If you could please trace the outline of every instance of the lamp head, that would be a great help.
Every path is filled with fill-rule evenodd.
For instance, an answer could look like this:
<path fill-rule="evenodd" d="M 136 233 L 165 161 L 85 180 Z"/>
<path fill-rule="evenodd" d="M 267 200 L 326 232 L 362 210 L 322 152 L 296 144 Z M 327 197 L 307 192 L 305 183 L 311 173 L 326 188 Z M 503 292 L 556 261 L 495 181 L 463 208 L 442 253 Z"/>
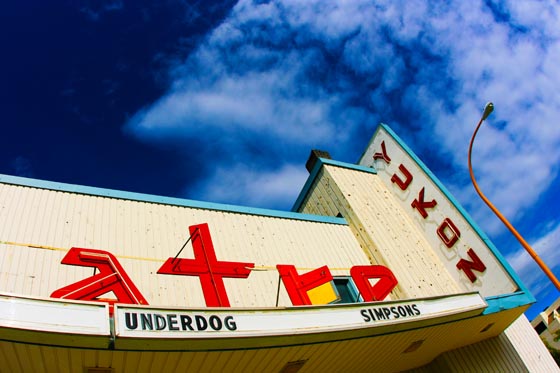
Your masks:
<path fill-rule="evenodd" d="M 494 106 L 492 102 L 489 102 L 485 105 L 481 120 L 483 121 L 484 120 L 491 114 L 494 109 Z"/>

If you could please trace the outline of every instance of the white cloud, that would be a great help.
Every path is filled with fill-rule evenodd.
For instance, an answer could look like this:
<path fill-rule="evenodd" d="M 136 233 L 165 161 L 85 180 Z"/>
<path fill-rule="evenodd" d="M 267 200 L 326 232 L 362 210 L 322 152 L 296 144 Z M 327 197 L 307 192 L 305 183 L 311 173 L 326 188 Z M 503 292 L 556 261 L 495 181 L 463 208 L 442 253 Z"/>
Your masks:
<path fill-rule="evenodd" d="M 119 11 L 123 9 L 124 5 L 122 0 L 113 0 L 102 3 L 98 3 L 93 6 L 84 5 L 80 8 L 80 12 L 84 14 L 92 21 L 98 21 L 104 13 Z"/>
<path fill-rule="evenodd" d="M 558 6 L 548 2 L 501 2 L 495 15 L 484 1 L 452 1 L 448 5 L 425 1 L 292 1 L 250 2 L 240 1 L 221 25 L 208 35 L 198 49 L 169 73 L 173 81 L 166 95 L 136 114 L 127 124 L 129 130 L 146 141 L 175 141 L 186 138 L 209 142 L 218 148 L 235 147 L 236 159 L 215 160 L 214 171 L 198 186 L 209 190 L 191 191 L 212 200 L 227 197 L 240 203 L 254 201 L 250 191 L 263 181 L 257 170 L 282 175 L 287 164 L 302 164 L 310 148 L 322 147 L 347 159 L 356 159 L 362 149 L 357 149 L 355 134 L 373 133 L 372 121 L 382 120 L 397 130 L 421 156 L 430 154 L 465 176 L 468 142 L 486 100 L 493 100 L 497 109 L 484 126 L 475 144 L 475 172 L 484 192 L 513 220 L 521 219 L 524 211 L 532 206 L 558 175 L 560 160 L 560 103 L 556 92 L 560 82 L 560 39 Z M 470 184 L 464 177 L 444 180 L 490 234 L 504 230 L 479 201 Z M 210 181 L 225 180 L 235 181 L 244 175 L 251 177 L 235 194 L 212 188 Z M 261 159 L 238 143 L 260 147 L 264 154 L 283 154 L 284 159 L 269 160 L 263 169 Z M 269 203 L 275 206 L 283 197 L 271 192 Z M 291 184 L 282 190 L 296 190 Z"/>
<path fill-rule="evenodd" d="M 507 257 L 508 261 L 520 276 L 524 279 L 527 286 L 538 296 L 545 291 L 550 282 L 542 270 L 531 257 L 525 249 L 521 248 Z M 560 222 L 554 222 L 548 225 L 548 231 L 539 239 L 531 245 L 534 250 L 541 259 L 545 263 L 549 266 L 552 272 L 557 272 L 560 267 L 560 252 L 558 249 L 558 242 L 560 242 Z"/>
<path fill-rule="evenodd" d="M 239 77 L 225 76 L 215 83 L 200 89 L 185 88 L 170 93 L 151 106 L 147 111 L 138 113 L 129 124 L 137 131 L 150 130 L 168 132 L 174 137 L 178 132 L 181 136 L 196 136 L 201 130 L 216 129 L 232 134 L 245 130 L 256 132 L 264 131 L 285 140 L 303 140 L 311 136 L 324 140 L 332 138 L 334 134 L 327 124 L 330 105 L 334 103 L 335 98 L 322 97 L 318 98 L 302 97 L 298 100 L 291 100 L 293 93 L 284 91 L 292 89 L 292 86 L 284 87 L 289 80 L 291 85 L 296 85 L 291 81 L 290 71 L 275 70 L 264 73 L 252 73 Z"/>
<path fill-rule="evenodd" d="M 253 206 L 275 208 L 274 204 L 282 206 L 290 205 L 295 202 L 293 196 L 298 194 L 307 179 L 308 173 L 301 165 L 284 164 L 278 170 L 269 170 L 253 169 L 246 165 L 237 164 L 231 167 L 217 169 L 211 178 L 204 180 L 201 185 L 197 185 L 193 191 L 187 191 L 188 195 L 201 200 Z M 274 201 L 272 207 L 270 201 Z"/>

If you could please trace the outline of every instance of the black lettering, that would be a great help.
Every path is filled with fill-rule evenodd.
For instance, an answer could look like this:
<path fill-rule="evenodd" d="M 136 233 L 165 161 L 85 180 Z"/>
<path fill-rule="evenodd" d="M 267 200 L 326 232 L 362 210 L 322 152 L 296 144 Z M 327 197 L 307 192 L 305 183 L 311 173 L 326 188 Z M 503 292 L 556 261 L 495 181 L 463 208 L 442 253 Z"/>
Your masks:
<path fill-rule="evenodd" d="M 421 313 L 416 304 L 414 304 L 411 306 L 415 313 L 415 315 L 420 315 Z"/>
<path fill-rule="evenodd" d="M 372 310 L 373 309 L 368 309 L 369 314 L 373 322 L 375 319 L 374 314 Z"/>
<path fill-rule="evenodd" d="M 408 316 L 407 315 L 406 309 L 402 306 L 398 306 L 398 308 L 397 308 L 400 315 L 400 316 L 404 317 Z"/>
<path fill-rule="evenodd" d="M 209 325 L 210 325 L 212 329 L 217 331 L 221 329 L 222 327 L 222 323 L 221 319 L 217 316 L 216 315 L 212 315 L 209 319 Z"/>
<path fill-rule="evenodd" d="M 366 322 L 370 322 L 371 320 L 371 319 L 368 314 L 368 310 L 364 310 L 366 309 L 360 311 L 360 312 L 362 316 L 364 321 Z"/>
<path fill-rule="evenodd" d="M 207 321 L 204 317 L 199 315 L 195 315 L 195 319 L 198 331 L 203 331 L 207 329 L 208 325 Z"/>
<path fill-rule="evenodd" d="M 176 326 L 177 322 L 178 322 L 176 318 L 177 318 L 177 315 L 173 314 L 168 314 L 167 317 L 167 319 L 169 330 L 180 330 L 178 326 Z"/>
<path fill-rule="evenodd" d="M 374 309 L 376 316 L 377 320 L 380 320 L 385 319 L 385 315 L 384 314 L 383 309 L 376 309 L 378 308 Z"/>
<path fill-rule="evenodd" d="M 154 315 L 155 321 L 156 330 L 164 330 L 166 327 L 166 321 L 165 317 L 159 314 L 156 314 Z"/>
<path fill-rule="evenodd" d="M 150 314 L 141 314 L 141 320 L 142 330 L 153 330 L 153 324 L 152 315 Z"/>
<path fill-rule="evenodd" d="M 405 305 L 405 309 L 407 313 L 408 316 L 414 316 L 415 314 L 413 310 L 411 305 Z"/>
<path fill-rule="evenodd" d="M 235 331 L 237 328 L 236 323 L 231 315 L 224 318 L 224 324 L 227 329 L 231 331 Z"/>
<path fill-rule="evenodd" d="M 126 326 L 129 330 L 133 330 L 137 329 L 138 325 L 138 321 L 137 314 L 135 313 L 130 313 L 126 312 L 125 315 L 125 322 Z M 132 320 L 131 318 L 132 316 Z"/>
<path fill-rule="evenodd" d="M 398 319 L 400 316 L 398 312 L 397 313 L 397 308 L 393 306 L 393 307 L 390 308 L 391 312 L 392 312 L 393 316 L 394 319 Z"/>
<path fill-rule="evenodd" d="M 192 319 L 190 316 L 186 315 L 180 315 L 181 327 L 183 331 L 188 330 L 192 331 L 194 330 L 191 325 L 192 323 Z"/>
<path fill-rule="evenodd" d="M 389 308 L 385 307 L 382 309 L 386 317 L 386 319 L 390 319 L 391 310 Z"/>

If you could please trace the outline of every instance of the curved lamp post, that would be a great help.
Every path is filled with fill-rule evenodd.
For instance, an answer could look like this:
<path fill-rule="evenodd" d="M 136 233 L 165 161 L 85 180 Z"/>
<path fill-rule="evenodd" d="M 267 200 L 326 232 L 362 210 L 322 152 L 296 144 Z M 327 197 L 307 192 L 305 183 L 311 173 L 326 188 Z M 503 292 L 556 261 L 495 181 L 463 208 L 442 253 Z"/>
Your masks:
<path fill-rule="evenodd" d="M 560 283 L 559 281 L 548 267 L 541 259 L 538 255 L 512 225 L 487 198 L 480 189 L 477 183 L 472 169 L 471 154 L 475 137 L 483 121 L 490 115 L 494 108 L 493 104 L 490 102 L 485 105 L 483 113 L 473 134 L 470 142 L 468 156 L 468 164 L 471 180 L 477 192 L 482 199 L 488 206 L 513 234 L 533 259 L 548 277 L 558 290 L 560 290 Z"/>

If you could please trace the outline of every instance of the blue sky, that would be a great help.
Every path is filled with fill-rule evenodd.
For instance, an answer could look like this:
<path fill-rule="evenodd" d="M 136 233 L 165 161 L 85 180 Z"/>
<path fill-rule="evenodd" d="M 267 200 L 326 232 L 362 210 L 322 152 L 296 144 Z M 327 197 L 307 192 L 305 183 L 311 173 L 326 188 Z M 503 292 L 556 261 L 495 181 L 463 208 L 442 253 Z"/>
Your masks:
<path fill-rule="evenodd" d="M 269 1 L 133 1 L 77 1 L 9 3 L 0 15 L 0 36 L 2 48 L 0 98 L 4 138 L 0 153 L 0 173 L 107 188 L 235 204 L 289 210 L 308 175 L 304 165 L 311 148 L 327 149 L 336 160 L 356 163 L 379 121 L 390 125 L 454 194 L 509 260 L 539 301 L 528 313 L 532 317 L 559 295 L 515 240 L 479 199 L 469 181 L 466 158 L 469 140 L 486 101 L 493 101 L 496 108 L 477 137 L 473 161 L 480 186 L 560 276 L 560 196 L 560 128 L 558 121 L 560 110 L 560 4 L 550 1 Z"/>

